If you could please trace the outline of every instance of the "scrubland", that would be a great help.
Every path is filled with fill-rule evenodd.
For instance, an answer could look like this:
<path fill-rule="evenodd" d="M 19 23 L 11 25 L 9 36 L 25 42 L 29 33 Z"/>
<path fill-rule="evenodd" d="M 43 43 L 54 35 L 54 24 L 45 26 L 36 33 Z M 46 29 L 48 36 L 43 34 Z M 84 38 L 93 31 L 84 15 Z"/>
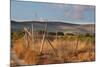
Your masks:
<path fill-rule="evenodd" d="M 35 38 L 33 43 L 31 39 L 33 38 L 27 39 L 27 41 L 28 42 L 26 45 L 26 39 L 25 41 L 24 35 L 23 33 L 19 34 L 18 33 L 14 33 L 12 34 L 11 47 L 11 65 L 12 67 L 18 65 L 31 65 L 48 64 L 52 64 L 63 63 L 67 63 L 84 62 L 95 61 L 95 36 L 91 35 L 81 35 L 83 34 L 75 35 L 65 35 L 59 36 L 59 34 L 56 38 L 56 35 L 49 36 L 49 34 L 47 37 L 50 41 L 50 43 L 48 42 L 45 38 L 44 46 L 43 44 L 43 49 L 41 53 L 40 52 L 41 45 L 42 41 L 42 37 L 36 37 L 36 40 Z M 53 49 L 50 45 L 50 44 L 51 42 L 51 44 L 53 47 Z"/>

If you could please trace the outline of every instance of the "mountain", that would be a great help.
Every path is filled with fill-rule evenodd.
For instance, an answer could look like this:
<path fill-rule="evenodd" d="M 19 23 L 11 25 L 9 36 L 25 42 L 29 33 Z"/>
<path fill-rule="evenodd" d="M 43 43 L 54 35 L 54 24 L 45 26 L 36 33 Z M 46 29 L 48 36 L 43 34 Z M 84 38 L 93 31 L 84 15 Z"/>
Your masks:
<path fill-rule="evenodd" d="M 91 33 L 91 34 L 95 33 L 95 24 L 76 24 L 61 22 L 52 22 L 48 21 L 48 28 L 47 28 L 49 32 L 56 32 L 57 31 L 67 33 L 71 32 L 72 33 Z M 44 30 L 46 22 L 38 21 L 22 21 L 24 22 L 11 21 L 11 30 L 13 31 L 17 31 L 21 30 L 25 27 L 31 28 L 32 24 L 33 24 L 34 29 L 37 30 Z"/>

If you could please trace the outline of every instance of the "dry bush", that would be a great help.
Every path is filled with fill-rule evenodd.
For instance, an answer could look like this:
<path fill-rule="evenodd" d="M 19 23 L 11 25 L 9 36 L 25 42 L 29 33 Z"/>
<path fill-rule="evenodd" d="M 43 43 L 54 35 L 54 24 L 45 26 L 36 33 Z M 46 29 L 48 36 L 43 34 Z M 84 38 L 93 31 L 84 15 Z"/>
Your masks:
<path fill-rule="evenodd" d="M 23 60 L 24 60 L 26 64 L 37 64 L 39 59 L 37 52 L 29 48 L 23 53 Z"/>
<path fill-rule="evenodd" d="M 63 40 L 62 39 L 60 40 L 54 40 L 53 43 L 56 49 L 57 49 L 57 53 L 60 58 L 61 59 L 65 61 L 66 62 L 72 62 L 85 61 L 91 61 L 95 59 L 95 54 L 94 49 L 95 51 L 95 45 L 90 42 L 92 41 L 85 38 L 82 39 L 84 40 L 79 40 L 77 50 L 76 52 L 76 48 L 75 48 L 77 43 L 77 39 L 76 41 L 77 37 L 75 40 L 73 37 L 73 40 L 67 40 L 69 39 L 65 40 L 67 39 Z M 78 54 L 75 54 L 76 53 Z"/>
<path fill-rule="evenodd" d="M 13 46 L 12 50 L 15 51 L 15 52 L 18 57 L 19 58 L 20 58 L 22 53 L 23 53 L 25 49 L 24 42 L 21 38 L 20 40 L 16 40 L 13 44 Z"/>
<path fill-rule="evenodd" d="M 78 55 L 78 59 L 81 61 L 94 61 L 95 59 L 95 52 L 86 52 L 82 53 L 79 53 Z"/>
<path fill-rule="evenodd" d="M 25 65 L 28 64 L 37 64 L 38 62 L 38 51 L 37 53 L 35 49 L 34 51 L 32 47 L 30 47 L 26 48 L 25 44 L 23 39 L 19 39 L 19 40 L 14 41 L 12 51 L 14 51 L 19 59 L 20 61 L 21 59 L 25 61 Z M 30 43 L 31 43 L 31 42 L 30 41 Z"/>

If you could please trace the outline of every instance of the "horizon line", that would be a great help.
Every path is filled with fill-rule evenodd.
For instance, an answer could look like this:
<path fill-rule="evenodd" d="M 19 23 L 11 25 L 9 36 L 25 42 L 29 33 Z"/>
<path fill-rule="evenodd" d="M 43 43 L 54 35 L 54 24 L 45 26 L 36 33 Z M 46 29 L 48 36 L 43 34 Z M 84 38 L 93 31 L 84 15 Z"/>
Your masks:
<path fill-rule="evenodd" d="M 73 20 L 72 22 L 70 21 L 59 21 L 55 20 L 55 21 L 50 20 L 52 21 L 48 20 L 11 20 L 9 21 L 21 22 L 26 22 L 31 21 L 44 22 L 59 22 L 64 23 L 77 24 L 95 24 L 95 22 L 91 23 L 83 23 L 81 22 L 73 23 Z M 83 22 L 84 22 L 84 21 L 83 20 Z"/>

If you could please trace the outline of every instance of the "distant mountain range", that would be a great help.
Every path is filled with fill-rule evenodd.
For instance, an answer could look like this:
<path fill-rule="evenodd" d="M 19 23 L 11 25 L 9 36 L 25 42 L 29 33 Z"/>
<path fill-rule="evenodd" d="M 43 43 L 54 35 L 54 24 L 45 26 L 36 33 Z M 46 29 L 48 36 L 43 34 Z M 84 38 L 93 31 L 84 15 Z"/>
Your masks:
<path fill-rule="evenodd" d="M 61 22 L 52 22 L 48 21 L 48 28 L 47 28 L 49 32 L 56 32 L 57 31 L 67 33 L 89 33 L 94 34 L 95 32 L 95 24 L 76 24 Z M 31 28 L 32 24 L 33 24 L 35 30 L 44 30 L 46 22 L 38 21 L 22 21 L 24 22 L 11 21 L 11 30 L 13 31 L 17 31 L 21 30 L 25 27 Z"/>

